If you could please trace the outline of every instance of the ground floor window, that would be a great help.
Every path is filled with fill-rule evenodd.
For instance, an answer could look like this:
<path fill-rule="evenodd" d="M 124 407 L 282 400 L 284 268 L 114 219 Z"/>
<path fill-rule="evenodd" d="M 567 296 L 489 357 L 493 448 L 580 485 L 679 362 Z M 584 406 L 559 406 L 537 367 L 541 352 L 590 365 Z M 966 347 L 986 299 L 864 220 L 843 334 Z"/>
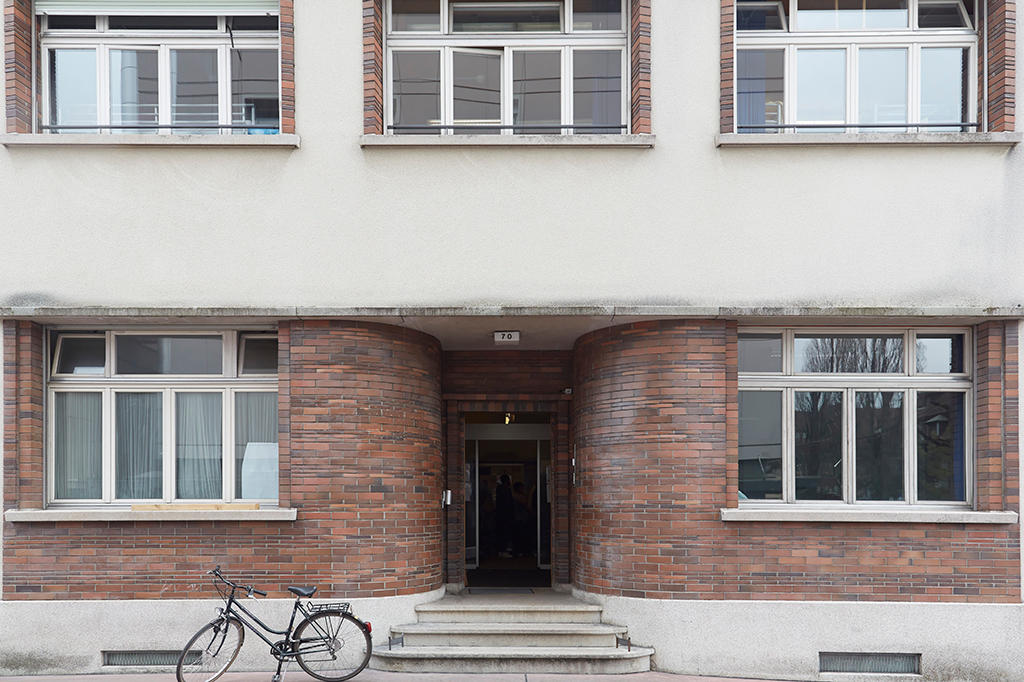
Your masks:
<path fill-rule="evenodd" d="M 93 333 L 55 333 L 48 393 L 49 491 L 52 502 L 119 503 L 141 501 L 277 501 L 277 417 L 276 362 L 272 374 L 267 371 L 277 348 L 273 335 L 230 332 L 107 332 Z"/>
<path fill-rule="evenodd" d="M 968 330 L 790 330 L 742 332 L 739 337 L 739 499 L 796 503 L 881 503 L 966 505 L 970 503 L 972 383 L 967 361 L 970 336 Z"/>

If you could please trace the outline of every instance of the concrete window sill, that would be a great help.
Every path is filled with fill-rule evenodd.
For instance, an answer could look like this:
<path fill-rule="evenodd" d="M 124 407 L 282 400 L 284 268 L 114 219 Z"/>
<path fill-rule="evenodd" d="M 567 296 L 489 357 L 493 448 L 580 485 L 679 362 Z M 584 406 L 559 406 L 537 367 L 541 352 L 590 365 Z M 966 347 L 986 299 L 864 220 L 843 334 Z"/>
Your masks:
<path fill-rule="evenodd" d="M 647 134 L 631 135 L 600 135 L 405 135 L 362 135 L 359 144 L 364 148 L 376 148 L 475 147 L 500 147 L 504 148 L 527 147 L 618 148 L 646 149 L 654 147 L 656 136 Z"/>
<path fill-rule="evenodd" d="M 743 506 L 739 508 L 720 509 L 721 520 L 728 522 L 821 522 L 840 523 L 851 522 L 874 523 L 930 523 L 953 524 L 1013 524 L 1018 522 L 1018 513 L 1011 511 L 983 512 L 966 510 L 867 508 L 848 509 L 826 508 L 795 508 Z"/>
<path fill-rule="evenodd" d="M 9 510 L 4 513 L 4 520 L 8 522 L 63 522 L 106 521 L 111 522 L 158 521 L 296 521 L 297 510 L 289 508 L 272 508 L 253 510 L 199 510 L 193 509 L 171 510 L 133 510 L 126 508 L 50 508 L 48 509 L 21 509 Z"/>
<path fill-rule="evenodd" d="M 716 147 L 767 147 L 790 146 L 808 147 L 821 146 L 937 146 L 971 146 L 1011 148 L 1024 140 L 1024 133 L 777 133 L 759 133 L 749 134 L 730 133 L 716 135 Z"/>
<path fill-rule="evenodd" d="M 0 143 L 9 148 L 20 147 L 92 147 L 115 148 L 138 147 L 148 148 L 155 147 L 245 148 L 277 148 L 294 149 L 299 147 L 300 139 L 298 135 L 289 134 L 269 135 L 154 135 L 58 134 L 10 134 L 0 134 Z"/>

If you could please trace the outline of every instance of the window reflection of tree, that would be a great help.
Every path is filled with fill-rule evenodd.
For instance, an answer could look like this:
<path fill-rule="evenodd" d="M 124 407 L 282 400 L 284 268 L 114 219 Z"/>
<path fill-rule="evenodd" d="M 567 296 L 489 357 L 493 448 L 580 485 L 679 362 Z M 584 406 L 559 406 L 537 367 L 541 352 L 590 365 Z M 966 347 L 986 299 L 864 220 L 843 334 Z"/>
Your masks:
<path fill-rule="evenodd" d="M 903 341 L 902 336 L 881 336 L 871 337 L 849 336 L 832 336 L 807 338 L 803 354 L 802 371 L 812 373 L 902 373 Z"/>
<path fill-rule="evenodd" d="M 903 393 L 899 391 L 856 392 L 856 421 L 857 499 L 891 501 L 904 500 L 903 463 Z"/>
<path fill-rule="evenodd" d="M 796 433 L 796 466 L 797 498 L 813 500 L 839 500 L 843 499 L 842 488 L 842 394 L 837 391 L 809 392 L 797 391 L 795 395 Z"/>

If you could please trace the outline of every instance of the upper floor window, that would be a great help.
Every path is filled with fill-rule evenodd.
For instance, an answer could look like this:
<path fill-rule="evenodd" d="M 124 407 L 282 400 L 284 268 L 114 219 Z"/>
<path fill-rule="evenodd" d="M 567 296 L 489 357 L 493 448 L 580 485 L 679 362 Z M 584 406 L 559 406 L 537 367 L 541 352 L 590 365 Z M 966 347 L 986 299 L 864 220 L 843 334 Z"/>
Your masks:
<path fill-rule="evenodd" d="M 213 502 L 244 501 L 274 503 L 277 498 L 277 338 L 266 332 L 210 331 L 152 332 L 103 331 L 51 333 L 51 359 L 48 386 L 48 499 L 54 503 Z"/>
<path fill-rule="evenodd" d="M 208 14 L 168 14 L 167 3 L 143 2 L 132 4 L 133 14 L 67 14 L 77 3 L 38 0 L 42 73 L 43 130 L 53 133 L 90 133 L 277 134 L 280 129 L 280 71 L 278 13 L 277 4 L 261 0 L 239 3 L 217 15 L 217 3 L 211 3 Z M 111 4 L 81 2 L 82 8 Z"/>
<path fill-rule="evenodd" d="M 387 7 L 387 131 L 399 134 L 614 134 L 628 132 L 629 78 L 625 0 L 515 0 L 488 2 L 453 0 L 389 0 Z"/>
<path fill-rule="evenodd" d="M 736 5 L 736 122 L 738 132 L 967 132 L 976 130 L 977 53 L 976 0 L 739 0 Z"/>
<path fill-rule="evenodd" d="M 901 504 L 930 504 L 965 506 L 971 502 L 971 441 L 972 385 L 969 361 L 970 331 L 965 329 L 877 329 L 837 330 L 741 330 L 739 337 L 739 499 L 796 503 Z"/>

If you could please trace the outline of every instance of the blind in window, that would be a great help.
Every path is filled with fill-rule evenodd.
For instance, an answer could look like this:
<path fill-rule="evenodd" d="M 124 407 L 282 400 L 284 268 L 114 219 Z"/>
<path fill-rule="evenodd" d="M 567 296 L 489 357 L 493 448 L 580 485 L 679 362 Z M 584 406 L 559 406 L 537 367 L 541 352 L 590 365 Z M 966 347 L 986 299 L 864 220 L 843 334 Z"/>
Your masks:
<path fill-rule="evenodd" d="M 192 0 L 35 0 L 36 14 L 66 15 L 251 15 L 279 14 L 279 0 Z"/>

